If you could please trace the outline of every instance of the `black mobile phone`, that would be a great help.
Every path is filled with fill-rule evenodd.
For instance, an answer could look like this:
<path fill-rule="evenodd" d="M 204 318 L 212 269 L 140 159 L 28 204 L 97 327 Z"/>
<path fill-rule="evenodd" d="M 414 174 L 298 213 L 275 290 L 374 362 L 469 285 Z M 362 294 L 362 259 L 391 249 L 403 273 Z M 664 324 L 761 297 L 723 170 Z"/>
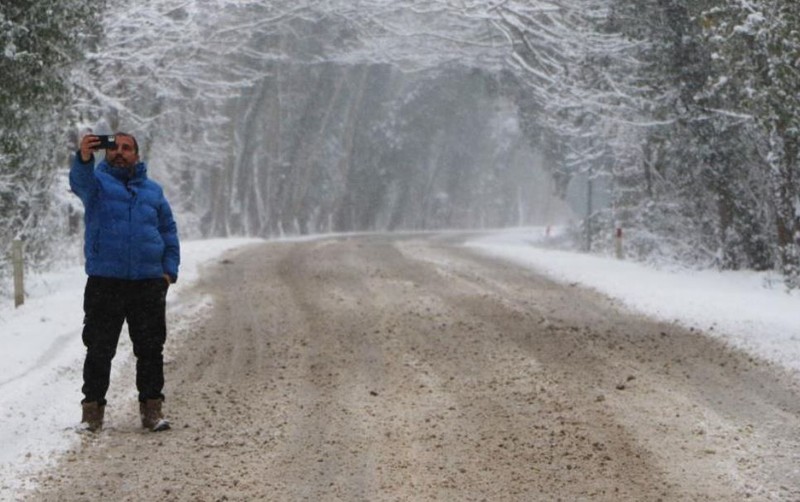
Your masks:
<path fill-rule="evenodd" d="M 116 145 L 115 139 L 115 135 L 97 135 L 97 137 L 100 141 L 100 144 L 96 147 L 99 149 L 107 149 L 112 147 Z"/>

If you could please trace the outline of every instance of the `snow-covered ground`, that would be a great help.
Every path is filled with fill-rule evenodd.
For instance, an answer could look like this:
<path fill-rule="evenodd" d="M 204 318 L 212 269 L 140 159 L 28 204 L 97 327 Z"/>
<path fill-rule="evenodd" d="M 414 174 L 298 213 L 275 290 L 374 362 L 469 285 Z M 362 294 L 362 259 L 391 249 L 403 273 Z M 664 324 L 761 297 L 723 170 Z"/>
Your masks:
<path fill-rule="evenodd" d="M 14 310 L 12 299 L 0 297 L 7 303 L 0 306 L 0 446 L 0 501 L 15 500 L 25 487 L 26 474 L 38 471 L 49 463 L 60 452 L 69 448 L 80 440 L 75 428 L 80 418 L 82 363 L 85 351 L 81 338 L 83 314 L 82 305 L 86 277 L 81 265 L 57 272 L 26 278 L 26 303 Z M 193 284 L 199 276 L 199 266 L 218 257 L 227 250 L 260 241 L 253 239 L 220 239 L 182 243 L 182 261 L 179 280 L 171 289 L 168 298 L 170 329 L 174 329 L 175 310 L 192 307 L 180 304 L 181 293 Z M 131 351 L 121 346 L 113 366 L 118 367 Z M 127 334 L 123 332 L 120 344 L 126 344 Z"/>
<path fill-rule="evenodd" d="M 535 247 L 546 238 L 541 227 L 501 231 L 466 243 L 470 248 L 519 263 L 560 281 L 588 286 L 619 300 L 631 308 L 661 319 L 672 321 L 721 337 L 760 356 L 800 373 L 800 294 L 786 292 L 775 278 L 766 274 L 749 272 L 683 271 L 665 271 L 615 259 Z M 13 500 L 25 487 L 26 474 L 38 470 L 79 440 L 74 428 L 79 417 L 81 371 L 84 349 L 80 338 L 82 318 L 82 296 L 85 279 L 81 266 L 29 279 L 26 303 L 17 310 L 11 305 L 0 305 L 0 470 L 0 500 Z M 172 323 L 181 308 L 192 308 L 180 302 L 181 293 L 197 279 L 200 265 L 219 257 L 223 252 L 256 241 L 245 239 L 224 239 L 183 243 L 180 281 L 171 292 L 168 305 Z M 115 366 L 119 366 L 121 357 L 130 357 L 130 350 L 120 349 Z"/>
<path fill-rule="evenodd" d="M 787 291 L 776 274 L 746 271 L 742 272 L 706 270 L 659 270 L 640 264 L 599 256 L 534 247 L 546 239 L 542 228 L 527 228 L 503 231 L 467 243 L 470 247 L 533 269 L 561 282 L 586 286 L 619 300 L 631 309 L 661 320 L 670 321 L 720 337 L 734 345 L 789 369 L 796 375 L 800 375 L 800 291 Z"/>

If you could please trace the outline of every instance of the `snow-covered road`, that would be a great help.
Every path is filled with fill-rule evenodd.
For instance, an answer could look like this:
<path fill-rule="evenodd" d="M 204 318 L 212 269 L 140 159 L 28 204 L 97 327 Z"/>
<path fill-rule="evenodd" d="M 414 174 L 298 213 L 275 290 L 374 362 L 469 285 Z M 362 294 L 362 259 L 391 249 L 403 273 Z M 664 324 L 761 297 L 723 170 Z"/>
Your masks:
<path fill-rule="evenodd" d="M 768 274 L 745 272 L 733 273 L 657 270 L 641 265 L 613 259 L 536 247 L 544 238 L 543 228 L 525 228 L 491 233 L 466 243 L 470 249 L 512 261 L 567 284 L 587 286 L 618 300 L 628 307 L 664 321 L 711 334 L 796 373 L 800 370 L 800 294 L 784 291 L 780 283 Z M 81 365 L 84 350 L 80 340 L 84 275 L 80 266 L 58 272 L 29 278 L 26 305 L 14 310 L 9 299 L 0 309 L 0 445 L 0 500 L 13 500 L 28 487 L 29 476 L 58 458 L 59 453 L 75 446 L 78 439 L 73 429 L 79 416 Z M 230 239 L 184 243 L 181 279 L 170 295 L 170 319 L 177 322 L 191 317 L 190 312 L 199 307 L 181 299 L 198 279 L 202 263 L 213 263 L 224 251 L 258 241 Z M 123 336 L 115 367 L 130 356 L 129 341 Z M 181 326 L 172 325 L 171 330 L 180 331 Z"/>

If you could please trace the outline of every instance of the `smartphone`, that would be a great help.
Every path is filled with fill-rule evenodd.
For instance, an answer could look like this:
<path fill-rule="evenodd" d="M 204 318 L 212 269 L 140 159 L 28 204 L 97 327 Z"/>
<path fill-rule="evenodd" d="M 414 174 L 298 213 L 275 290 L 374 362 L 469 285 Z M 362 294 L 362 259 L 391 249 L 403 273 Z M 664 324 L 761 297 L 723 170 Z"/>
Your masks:
<path fill-rule="evenodd" d="M 97 135 L 97 137 L 100 141 L 100 144 L 96 147 L 99 149 L 107 149 L 112 147 L 116 145 L 115 139 L 115 135 Z"/>

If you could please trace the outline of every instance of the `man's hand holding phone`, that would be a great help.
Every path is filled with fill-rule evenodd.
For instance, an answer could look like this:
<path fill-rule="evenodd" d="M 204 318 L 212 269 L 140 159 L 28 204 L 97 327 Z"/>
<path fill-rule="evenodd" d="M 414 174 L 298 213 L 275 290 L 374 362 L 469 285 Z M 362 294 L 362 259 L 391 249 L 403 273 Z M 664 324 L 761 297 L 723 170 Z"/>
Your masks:
<path fill-rule="evenodd" d="M 95 150 L 102 149 L 107 149 L 112 147 L 116 144 L 114 135 L 98 135 L 88 134 L 82 138 L 80 146 L 80 154 L 82 162 L 86 163 L 90 161 Z"/>

